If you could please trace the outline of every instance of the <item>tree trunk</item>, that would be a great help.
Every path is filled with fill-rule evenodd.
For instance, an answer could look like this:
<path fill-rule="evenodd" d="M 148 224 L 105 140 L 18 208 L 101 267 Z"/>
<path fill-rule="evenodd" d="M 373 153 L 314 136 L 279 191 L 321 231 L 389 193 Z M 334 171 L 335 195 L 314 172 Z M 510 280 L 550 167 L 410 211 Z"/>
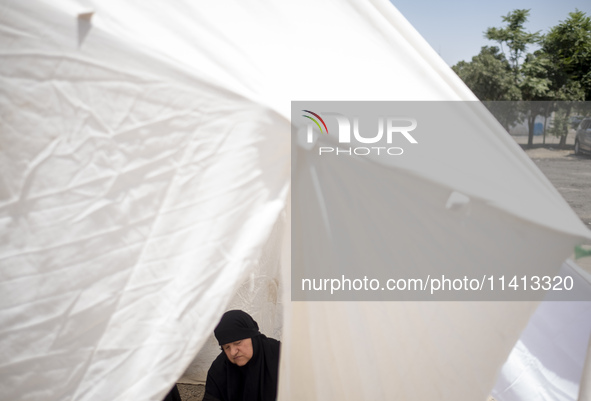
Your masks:
<path fill-rule="evenodd" d="M 544 118 L 543 135 L 543 143 L 545 146 L 546 138 L 546 132 L 548 116 L 550 112 L 550 106 L 551 102 L 547 102 L 546 107 Z"/>
<path fill-rule="evenodd" d="M 560 138 L 559 146 L 564 146 L 566 145 L 566 141 L 568 134 L 569 127 L 568 124 L 569 118 L 571 114 L 572 108 L 573 107 L 569 104 L 568 108 L 567 106 L 567 111 L 565 117 L 566 122 L 567 120 L 566 129 L 566 133 L 563 134 Z"/>
<path fill-rule="evenodd" d="M 528 147 L 532 147 L 533 146 L 533 142 L 534 126 L 536 114 L 535 114 L 532 109 L 529 116 L 528 117 Z"/>

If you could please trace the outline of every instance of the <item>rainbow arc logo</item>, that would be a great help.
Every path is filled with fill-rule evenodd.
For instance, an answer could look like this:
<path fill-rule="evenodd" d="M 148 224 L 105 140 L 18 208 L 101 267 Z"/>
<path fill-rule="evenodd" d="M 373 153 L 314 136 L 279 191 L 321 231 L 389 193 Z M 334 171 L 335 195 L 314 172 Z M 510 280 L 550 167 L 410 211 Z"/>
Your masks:
<path fill-rule="evenodd" d="M 313 121 L 318 127 L 321 133 L 323 133 L 324 132 L 320 124 L 316 119 L 320 120 L 326 131 L 326 134 L 328 134 L 328 130 L 326 125 L 323 119 L 317 114 L 311 111 L 307 110 L 301 110 L 303 111 L 310 114 L 314 116 L 315 117 L 313 117 L 306 115 L 301 115 Z"/>

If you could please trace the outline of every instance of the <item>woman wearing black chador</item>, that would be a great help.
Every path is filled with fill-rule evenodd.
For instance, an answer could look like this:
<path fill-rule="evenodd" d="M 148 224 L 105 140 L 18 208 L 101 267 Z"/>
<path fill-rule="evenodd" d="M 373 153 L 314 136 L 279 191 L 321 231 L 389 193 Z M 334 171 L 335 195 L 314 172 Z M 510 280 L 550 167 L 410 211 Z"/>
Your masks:
<path fill-rule="evenodd" d="M 213 362 L 208 372 L 206 384 L 204 401 L 275 401 L 277 396 L 277 388 L 280 342 L 274 339 L 268 338 L 260 333 L 258 325 L 249 314 L 240 310 L 232 310 L 225 313 L 214 331 L 215 336 L 222 349 L 221 353 Z"/>

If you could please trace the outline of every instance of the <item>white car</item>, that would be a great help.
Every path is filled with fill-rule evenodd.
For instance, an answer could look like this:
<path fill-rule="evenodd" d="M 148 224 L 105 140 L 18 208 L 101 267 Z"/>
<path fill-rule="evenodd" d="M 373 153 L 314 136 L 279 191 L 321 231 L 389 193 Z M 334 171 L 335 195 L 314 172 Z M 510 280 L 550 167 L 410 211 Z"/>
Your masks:
<path fill-rule="evenodd" d="M 576 132 L 575 143 L 574 148 L 575 154 L 587 153 L 591 153 L 591 118 L 586 118 L 581 121 L 578 127 Z"/>

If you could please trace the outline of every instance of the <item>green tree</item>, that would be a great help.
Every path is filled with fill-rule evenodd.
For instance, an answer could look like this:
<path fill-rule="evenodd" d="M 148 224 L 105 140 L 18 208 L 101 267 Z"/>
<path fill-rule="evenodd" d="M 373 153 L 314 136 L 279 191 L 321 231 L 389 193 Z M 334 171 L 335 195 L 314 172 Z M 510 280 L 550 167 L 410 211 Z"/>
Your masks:
<path fill-rule="evenodd" d="M 564 104 L 560 104 L 555 107 L 554 114 L 554 118 L 548 130 L 549 133 L 553 135 L 561 138 L 561 145 L 562 143 L 562 138 L 566 138 L 568 131 L 569 116 L 571 108 L 569 107 L 564 107 Z"/>
<path fill-rule="evenodd" d="M 508 48 L 509 56 L 509 60 L 511 64 L 516 84 L 518 82 L 520 66 L 520 61 L 526 52 L 528 46 L 539 41 L 540 37 L 539 32 L 532 33 L 525 31 L 524 26 L 528 18 L 530 9 L 515 9 L 501 19 L 508 24 L 504 27 L 500 28 L 493 27 L 489 28 L 484 32 L 487 39 L 496 41 L 501 45 L 501 49 L 504 51 L 503 44 Z"/>
<path fill-rule="evenodd" d="M 550 29 L 541 42 L 542 46 L 541 50 L 550 61 L 552 68 L 549 69 L 555 98 L 562 100 L 591 100 L 591 18 L 579 10 L 570 13 L 568 18 Z"/>
<path fill-rule="evenodd" d="M 452 68 L 475 94 L 481 100 L 486 102 L 487 106 L 506 128 L 519 119 L 527 119 L 529 131 L 528 140 L 529 147 L 533 144 L 534 123 L 537 116 L 542 115 L 547 118 L 551 113 L 555 113 L 556 120 L 549 132 L 561 137 L 561 144 L 565 144 L 568 124 L 572 112 L 577 112 L 582 100 L 591 100 L 591 18 L 581 11 L 571 12 L 566 20 L 551 28 L 546 35 L 526 31 L 525 27 L 530 10 L 517 8 L 502 18 L 505 26 L 488 28 L 485 32 L 485 37 L 499 43 L 501 48 L 485 46 L 470 62 L 461 61 Z M 538 42 L 542 48 L 532 53 L 527 53 L 528 46 Z M 515 103 L 502 105 L 498 100 L 520 100 L 518 108 Z"/>
<path fill-rule="evenodd" d="M 550 83 L 551 98 L 560 103 L 555 114 L 556 120 L 552 128 L 552 133 L 560 137 L 560 144 L 565 145 L 568 132 L 568 124 L 564 123 L 568 121 L 576 102 L 591 99 L 591 19 L 579 10 L 570 13 L 568 18 L 550 29 L 541 42 L 542 46 L 540 51 L 548 61 L 546 68 Z"/>
<path fill-rule="evenodd" d="M 518 85 L 521 95 L 521 99 L 527 101 L 544 100 L 548 100 L 548 97 L 552 95 L 551 88 L 552 81 L 549 77 L 549 70 L 551 67 L 551 62 L 543 52 L 534 52 L 526 55 L 525 59 L 520 69 L 520 75 Z"/>
<path fill-rule="evenodd" d="M 536 116 L 546 110 L 536 106 L 533 100 L 543 100 L 546 96 L 549 89 L 548 77 L 544 77 L 545 71 L 541 64 L 545 63 L 543 59 L 529 55 L 524 59 L 528 46 L 538 42 L 541 37 L 538 32 L 532 33 L 525 30 L 524 26 L 528 19 L 530 9 L 515 9 L 502 18 L 506 26 L 499 28 L 493 27 L 486 30 L 484 35 L 487 39 L 496 41 L 501 44 L 502 49 L 507 48 L 514 82 L 520 93 L 520 100 L 531 101 L 522 105 L 528 124 L 528 145 L 532 146 L 533 142 L 534 125 Z"/>
<path fill-rule="evenodd" d="M 452 68 L 480 100 L 500 101 L 501 100 L 516 100 L 520 98 L 520 94 L 518 89 L 514 83 L 510 64 L 505 57 L 496 46 L 486 46 L 481 48 L 480 53 L 472 58 L 470 62 L 461 61 L 454 66 Z"/>
<path fill-rule="evenodd" d="M 541 52 L 536 52 L 533 54 L 527 54 L 523 63 L 520 69 L 520 76 L 518 84 L 523 102 L 520 108 L 527 119 L 528 127 L 528 146 L 532 146 L 534 133 L 535 120 L 538 115 L 542 115 L 547 116 L 552 109 L 547 107 L 547 102 L 541 102 L 550 99 L 551 93 L 550 89 L 551 81 L 548 75 L 548 70 L 550 63 L 547 57 Z"/>
<path fill-rule="evenodd" d="M 505 56 L 497 46 L 486 46 L 481 48 L 480 53 L 472 58 L 471 62 L 460 61 L 452 68 L 456 73 L 485 105 L 503 126 L 509 132 L 510 125 L 516 121 L 518 117 L 518 112 L 513 103 L 507 101 L 520 99 L 520 93 L 518 88 L 515 84 L 511 67 Z"/>

